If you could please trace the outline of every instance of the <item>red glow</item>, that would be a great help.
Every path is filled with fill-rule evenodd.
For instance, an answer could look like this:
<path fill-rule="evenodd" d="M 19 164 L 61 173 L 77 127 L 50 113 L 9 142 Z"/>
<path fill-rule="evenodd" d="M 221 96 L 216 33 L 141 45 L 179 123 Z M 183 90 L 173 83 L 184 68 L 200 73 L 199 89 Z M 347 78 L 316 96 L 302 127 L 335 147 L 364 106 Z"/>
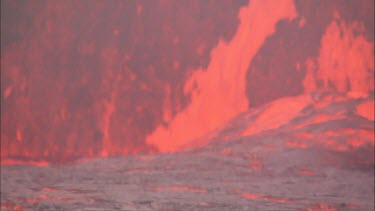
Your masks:
<path fill-rule="evenodd" d="M 27 202 L 30 203 L 36 203 L 40 201 L 41 200 L 35 199 L 27 199 Z"/>
<path fill-rule="evenodd" d="M 9 210 L 7 209 L 14 211 L 22 211 L 24 210 L 23 207 L 16 205 L 10 205 L 4 204 L 6 205 L 1 205 L 1 208 L 4 209 Z"/>
<path fill-rule="evenodd" d="M 374 32 L 374 0 L 345 1 L 341 0 L 320 1 L 312 0 L 209 0 L 177 1 L 171 0 L 109 1 L 75 0 L 53 1 L 44 0 L 32 1 L 1 0 L 1 116 L 1 210 L 60 209 L 147 210 L 190 209 L 255 209 L 262 210 L 273 209 L 316 210 L 367 209 L 374 204 L 372 187 L 375 139 Z"/>
<path fill-rule="evenodd" d="M 151 157 L 144 156 L 140 156 L 138 159 L 142 161 L 150 161 L 154 159 Z"/>
<path fill-rule="evenodd" d="M 37 161 L 29 160 L 25 161 L 21 160 L 16 160 L 12 159 L 2 158 L 1 163 L 1 165 L 26 165 L 43 166 L 48 166 L 49 164 L 49 162 L 45 161 Z"/>
<path fill-rule="evenodd" d="M 226 149 L 222 150 L 221 154 L 225 156 L 232 156 L 233 154 L 233 150 L 229 148 L 224 148 Z"/>
<path fill-rule="evenodd" d="M 290 201 L 287 199 L 280 198 L 270 197 L 266 197 L 268 196 L 264 197 L 264 199 L 271 201 L 279 202 L 280 203 L 285 203 Z"/>
<path fill-rule="evenodd" d="M 359 132 L 358 137 L 362 138 L 362 139 L 371 141 L 372 139 L 372 144 L 374 144 L 375 136 L 374 132 L 373 131 L 365 130 L 359 130 Z"/>
<path fill-rule="evenodd" d="M 314 118 L 310 120 L 310 121 L 300 125 L 299 124 L 297 128 L 299 128 L 306 127 L 306 126 L 315 124 L 325 122 L 332 120 L 343 118 L 345 118 L 344 116 L 338 115 L 319 114 L 315 116 L 314 117 Z"/>
<path fill-rule="evenodd" d="M 290 0 L 274 1 L 252 0 L 245 6 L 241 3 L 200 2 L 189 5 L 166 1 L 157 1 L 153 4 L 141 2 L 111 4 L 95 2 L 89 4 L 66 2 L 48 2 L 37 4 L 5 1 L 4 5 L 11 10 L 2 18 L 7 30 L 2 31 L 4 43 L 1 56 L 1 105 L 1 165 L 24 164 L 42 166 L 58 162 L 68 162 L 83 158 L 103 157 L 143 153 L 172 152 L 204 145 L 217 136 L 226 141 L 235 135 L 223 135 L 219 132 L 233 118 L 246 111 L 252 117 L 245 126 L 238 127 L 236 137 L 252 136 L 279 128 L 304 129 L 315 124 L 348 118 L 346 111 L 332 112 L 329 107 L 334 103 L 345 102 L 349 99 L 357 99 L 351 106 L 356 106 L 355 114 L 374 122 L 374 100 L 371 94 L 374 90 L 374 43 L 367 17 L 347 11 L 352 3 L 347 3 L 345 10 L 334 1 L 322 3 L 321 13 L 325 18 L 312 15 L 308 4 Z M 286 146 L 304 148 L 317 144 L 336 150 L 345 150 L 375 143 L 372 131 L 327 130 L 320 132 L 293 133 L 293 139 L 284 141 Z M 303 119 L 309 109 L 320 110 L 311 117 L 294 124 L 294 120 Z M 228 149 L 221 152 L 225 156 L 233 156 L 233 151 Z M 262 168 L 260 163 L 249 163 L 250 167 L 256 169 Z M 19 20 L 11 13 L 20 7 Z M 346 138 L 340 139 L 340 133 L 346 134 Z M 361 8 L 368 2 L 359 2 Z M 143 156 L 142 161 L 153 160 Z"/>
<path fill-rule="evenodd" d="M 368 41 L 361 35 L 356 35 L 355 32 L 362 32 L 365 30 L 363 24 L 356 22 L 345 24 L 342 20 L 341 22 L 340 14 L 336 13 L 336 17 L 327 28 L 325 33 L 321 41 L 321 46 L 319 56 L 316 60 L 308 60 L 306 64 L 308 72 L 304 81 L 305 92 L 310 92 L 317 89 L 317 81 L 322 79 L 324 88 L 328 89 L 333 85 L 335 89 L 341 92 L 346 92 L 359 93 L 357 95 L 361 96 L 361 93 L 366 93 L 374 90 L 374 50 L 374 43 Z"/>
<path fill-rule="evenodd" d="M 274 102 L 264 110 L 254 122 L 250 124 L 248 128 L 243 132 L 243 135 L 252 135 L 263 131 L 277 128 L 287 123 L 299 115 L 301 110 L 305 107 L 310 103 L 311 103 L 311 99 L 309 95 L 297 97 L 289 98 L 285 98 L 278 100 Z"/>
<path fill-rule="evenodd" d="M 357 112 L 359 115 L 372 121 L 374 121 L 374 110 L 375 106 L 374 103 L 374 99 L 360 103 L 357 107 Z"/>
<path fill-rule="evenodd" d="M 253 199 L 259 199 L 263 197 L 263 196 L 259 194 L 250 193 L 246 193 L 242 195 L 244 198 Z"/>
<path fill-rule="evenodd" d="M 242 8 L 239 15 L 240 23 L 238 29 L 231 42 L 227 43 L 220 41 L 218 45 L 211 53 L 211 61 L 206 70 L 198 70 L 192 75 L 185 85 L 185 94 L 191 94 L 192 101 L 188 107 L 177 115 L 170 123 L 168 127 L 160 126 L 147 138 L 147 143 L 157 146 L 160 151 L 165 152 L 175 151 L 180 147 L 189 141 L 204 135 L 227 121 L 248 108 L 248 101 L 245 93 L 246 83 L 245 79 L 246 71 L 252 58 L 260 47 L 266 38 L 275 31 L 275 25 L 279 20 L 286 19 L 292 19 L 297 15 L 292 1 L 279 1 L 277 5 L 270 1 L 255 1 L 250 2 L 248 7 Z M 256 34 L 252 33 L 256 29 Z"/>
<path fill-rule="evenodd" d="M 59 2 L 41 1 L 37 3 L 10 1 L 4 0 L 2 4 L 1 89 L 1 159 L 1 164 L 10 163 L 7 158 L 15 160 L 19 163 L 32 164 L 42 159 L 52 163 L 68 162 L 83 158 L 102 157 L 143 153 L 155 153 L 158 149 L 146 143 L 146 138 L 158 125 L 170 122 L 174 116 L 190 103 L 189 97 L 184 95 L 183 85 L 192 70 L 206 66 L 209 62 L 209 51 L 216 46 L 219 39 L 225 42 L 232 37 L 238 24 L 237 15 L 239 9 L 246 2 L 197 2 L 193 4 L 169 1 L 141 2 L 100 2 L 82 1 L 73 3 L 69 1 Z"/>
<path fill-rule="evenodd" d="M 309 176 L 314 175 L 315 175 L 315 172 L 309 170 L 301 169 L 297 171 L 299 172 L 298 173 L 306 175 L 311 175 Z"/>
<path fill-rule="evenodd" d="M 41 191 L 46 191 L 50 192 L 54 191 L 58 191 L 58 189 L 51 187 L 45 187 L 41 189 L 43 190 Z"/>
<path fill-rule="evenodd" d="M 253 161 L 250 163 L 250 167 L 255 170 L 263 169 L 264 164 L 260 161 Z"/>
<path fill-rule="evenodd" d="M 243 193 L 242 196 L 243 198 L 252 199 L 259 199 L 263 200 L 272 201 L 280 203 L 285 203 L 290 201 L 291 200 L 280 198 L 274 197 L 261 195 L 261 194 L 250 193 L 246 192 L 247 193 Z"/>
<path fill-rule="evenodd" d="M 298 133 L 295 137 L 298 139 L 310 139 L 314 138 L 314 135 L 310 133 L 304 132 L 302 133 Z"/>

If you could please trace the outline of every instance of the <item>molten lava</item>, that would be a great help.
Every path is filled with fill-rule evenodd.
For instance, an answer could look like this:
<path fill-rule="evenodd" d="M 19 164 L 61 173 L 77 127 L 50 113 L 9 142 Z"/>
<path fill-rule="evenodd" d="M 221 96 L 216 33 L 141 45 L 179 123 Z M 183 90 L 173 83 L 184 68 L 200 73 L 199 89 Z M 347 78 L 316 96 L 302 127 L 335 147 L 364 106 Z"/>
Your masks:
<path fill-rule="evenodd" d="M 1 164 L 20 164 L 43 165 L 72 161 L 82 158 L 103 157 L 143 153 L 172 152 L 204 145 L 217 135 L 226 140 L 233 137 L 221 131 L 236 117 L 247 111 L 249 117 L 245 125 L 232 123 L 237 127 L 236 137 L 251 137 L 278 129 L 293 130 L 303 130 L 320 123 L 328 124 L 348 118 L 358 118 L 362 121 L 374 121 L 374 13 L 372 0 L 362 0 L 353 2 L 329 1 L 258 0 L 177 2 L 165 0 L 124 2 L 118 1 L 46 1 L 30 2 L 3 0 L 1 7 Z M 374 137 L 366 127 L 358 131 L 342 130 L 347 137 L 337 139 L 335 131 L 303 132 L 293 133 L 295 140 L 285 140 L 285 146 L 307 148 L 313 145 L 306 140 L 318 139 L 317 143 L 339 151 L 362 147 L 369 143 L 373 145 Z M 339 102 L 355 107 L 355 111 L 333 109 Z M 228 150 L 223 155 L 231 156 L 232 152 Z"/>
<path fill-rule="evenodd" d="M 218 45 L 211 53 L 211 61 L 206 70 L 199 70 L 194 72 L 185 85 L 185 93 L 191 93 L 191 102 L 186 109 L 182 111 L 169 123 L 168 127 L 160 126 L 147 138 L 147 143 L 155 145 L 160 151 L 165 152 L 176 151 L 181 146 L 194 139 L 206 134 L 240 113 L 247 110 L 248 106 L 248 101 L 245 94 L 246 83 L 245 78 L 247 68 L 253 57 L 267 37 L 275 31 L 275 26 L 278 21 L 285 19 L 293 19 L 296 15 L 295 9 L 292 1 L 285 0 L 275 4 L 271 1 L 251 1 L 248 7 L 242 8 L 239 15 L 240 20 L 240 24 L 238 29 L 232 40 L 228 43 L 220 41 Z M 274 11 L 271 14 L 266 11 Z"/>

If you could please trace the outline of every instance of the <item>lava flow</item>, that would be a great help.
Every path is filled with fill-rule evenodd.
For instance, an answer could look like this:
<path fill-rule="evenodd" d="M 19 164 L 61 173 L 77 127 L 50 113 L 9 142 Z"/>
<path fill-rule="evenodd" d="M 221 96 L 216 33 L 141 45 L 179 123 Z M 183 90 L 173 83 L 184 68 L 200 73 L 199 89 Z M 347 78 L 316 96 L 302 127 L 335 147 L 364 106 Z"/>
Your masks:
<path fill-rule="evenodd" d="M 44 0 L 36 2 L 3 0 L 1 4 L 1 165 L 27 164 L 44 166 L 53 163 L 66 163 L 82 158 L 104 157 L 137 154 L 151 154 L 178 151 L 204 145 L 217 136 L 222 137 L 221 130 L 237 117 L 247 112 L 250 117 L 246 124 L 238 125 L 237 137 L 249 137 L 280 128 L 297 131 L 315 124 L 349 118 L 350 113 L 332 113 L 329 106 L 341 103 L 356 107 L 353 111 L 359 118 L 374 121 L 374 2 L 370 0 L 345 2 L 337 1 L 260 0 L 214 1 L 118 1 L 50 1 Z M 374 137 L 365 129 L 344 134 L 348 137 L 340 139 L 332 138 L 334 132 L 294 133 L 295 140 L 286 140 L 286 146 L 306 148 L 313 144 L 305 140 L 317 138 L 319 145 L 340 151 L 372 144 Z M 309 118 L 305 114 L 314 108 L 319 115 Z"/>

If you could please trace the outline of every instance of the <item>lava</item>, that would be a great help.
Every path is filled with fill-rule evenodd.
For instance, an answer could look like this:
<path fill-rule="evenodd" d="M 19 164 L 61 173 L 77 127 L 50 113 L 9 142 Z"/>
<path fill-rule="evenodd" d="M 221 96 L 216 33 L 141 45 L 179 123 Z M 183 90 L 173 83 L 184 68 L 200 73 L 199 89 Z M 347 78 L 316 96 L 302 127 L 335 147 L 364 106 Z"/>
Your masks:
<path fill-rule="evenodd" d="M 374 107 L 375 107 L 374 103 L 374 99 L 370 100 L 363 102 L 358 105 L 357 106 L 357 113 L 361 116 L 362 116 L 370 120 L 374 121 L 375 114 L 374 113 Z"/>
<path fill-rule="evenodd" d="M 309 175 L 310 176 L 315 175 L 315 172 L 309 170 L 301 169 L 297 171 L 299 172 L 298 173 L 305 175 Z"/>
<path fill-rule="evenodd" d="M 264 110 L 257 118 L 254 123 L 250 124 L 248 128 L 246 128 L 242 135 L 248 136 L 246 135 L 251 135 L 267 130 L 280 127 L 280 126 L 285 124 L 299 115 L 302 109 L 306 107 L 311 101 L 311 97 L 308 95 L 305 96 L 296 97 L 290 98 L 285 98 L 275 101 Z"/>
<path fill-rule="evenodd" d="M 1 210 L 56 209 L 150 210 L 229 209 L 235 210 L 264 209 L 319 210 L 368 209 L 373 207 L 374 151 L 375 140 L 374 127 L 374 1 L 258 0 L 208 1 L 204 0 L 182 1 L 167 0 L 111 1 L 74 0 L 54 1 L 27 1 L 1 0 Z"/>
<path fill-rule="evenodd" d="M 244 193 L 242 193 L 242 197 L 248 199 L 258 199 L 270 201 L 274 201 L 280 203 L 285 203 L 290 201 L 291 200 L 275 197 L 267 196 L 259 194 L 252 193 L 246 192 Z"/>
<path fill-rule="evenodd" d="M 209 51 L 217 45 L 219 39 L 226 41 L 231 39 L 238 23 L 237 15 L 239 8 L 247 2 L 241 0 L 230 2 L 200 2 L 190 3 L 168 1 L 142 2 L 128 2 L 68 1 L 60 2 L 40 1 L 36 3 L 6 0 L 1 2 L 1 144 L 1 164 L 10 163 L 6 160 L 18 160 L 18 163 L 36 163 L 41 160 L 51 163 L 64 163 L 83 158 L 102 157 L 142 153 L 154 153 L 159 150 L 146 143 L 146 137 L 160 124 L 164 124 L 169 121 L 180 111 L 188 105 L 190 99 L 183 93 L 184 83 L 192 70 L 206 66 L 209 62 Z"/>
<path fill-rule="evenodd" d="M 160 152 L 173 152 L 203 146 L 216 137 L 226 140 L 234 137 L 220 132 L 232 119 L 246 112 L 249 116 L 247 125 L 237 125 L 236 137 L 251 137 L 281 128 L 288 133 L 291 129 L 302 130 L 322 123 L 329 125 L 356 115 L 362 121 L 374 121 L 374 42 L 373 1 L 369 0 L 342 3 L 338 1 L 320 2 L 283 0 L 276 3 L 272 1 L 195 1 L 190 3 L 169 1 L 110 2 L 72 1 L 56 2 L 42 1 L 35 3 L 4 0 L 2 4 L 1 33 L 1 165 L 26 164 L 44 166 L 50 163 L 66 163 L 83 158 L 105 157 L 135 154 L 154 154 Z M 333 130 L 293 134 L 293 140 L 284 140 L 285 146 L 305 148 L 312 146 L 311 141 L 317 139 L 316 144 L 337 150 L 346 150 L 374 144 L 374 137 L 367 128 L 350 133 Z M 355 107 L 355 111 L 341 110 L 335 113 L 329 107 L 338 103 L 347 103 Z M 347 138 L 340 138 L 339 132 L 344 132 Z M 227 150 L 224 155 L 230 157 L 233 153 Z"/>
<path fill-rule="evenodd" d="M 339 26 L 336 19 L 328 27 L 326 32 L 322 39 L 321 48 L 318 60 L 319 68 L 316 73 L 317 80 L 322 80 L 324 85 L 323 86 L 327 88 L 332 84 L 338 91 L 343 92 L 353 91 L 354 92 L 374 92 L 374 74 L 372 70 L 374 69 L 374 43 L 369 42 L 362 36 L 354 35 L 355 31 L 362 31 L 363 27 L 359 23 L 355 22 L 348 26 L 341 22 Z M 337 74 L 338 71 L 341 74 Z"/>
<path fill-rule="evenodd" d="M 284 0 L 275 4 L 271 1 L 251 1 L 247 7 L 241 9 L 239 16 L 240 20 L 240 24 L 232 40 L 228 43 L 220 41 L 218 45 L 211 53 L 211 60 L 206 70 L 201 69 L 194 72 L 185 85 L 185 93 L 191 95 L 191 102 L 186 109 L 177 114 L 175 118 L 168 124 L 168 127 L 160 126 L 147 138 L 147 143 L 154 145 L 162 152 L 176 151 L 179 147 L 196 138 L 198 138 L 213 130 L 238 114 L 248 109 L 248 102 L 245 91 L 246 85 L 245 75 L 248 67 L 253 57 L 267 37 L 275 31 L 275 26 L 278 21 L 285 19 L 291 20 L 296 17 L 296 12 L 292 1 Z M 256 34 L 251 32 L 256 30 Z"/>

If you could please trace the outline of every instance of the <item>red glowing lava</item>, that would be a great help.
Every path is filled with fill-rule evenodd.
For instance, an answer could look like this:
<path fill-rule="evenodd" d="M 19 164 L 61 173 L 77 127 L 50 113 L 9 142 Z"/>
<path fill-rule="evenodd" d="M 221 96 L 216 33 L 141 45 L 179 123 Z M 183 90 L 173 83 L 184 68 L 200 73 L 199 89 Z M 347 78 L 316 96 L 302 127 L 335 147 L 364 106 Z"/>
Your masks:
<path fill-rule="evenodd" d="M 357 106 L 357 113 L 361 116 L 362 116 L 372 121 L 374 121 L 375 116 L 374 111 L 375 106 L 374 103 L 374 99 L 371 100 L 363 102 Z"/>
<path fill-rule="evenodd" d="M 246 193 L 242 193 L 242 197 L 244 198 L 251 199 L 258 199 L 263 200 L 272 201 L 280 203 L 285 203 L 290 201 L 291 200 L 276 197 L 266 196 L 259 194 L 244 192 Z"/>
<path fill-rule="evenodd" d="M 272 129 L 277 128 L 287 123 L 291 120 L 295 118 L 299 115 L 301 110 L 306 107 L 310 102 L 311 104 L 311 99 L 309 95 L 297 97 L 289 98 L 285 98 L 277 100 L 267 107 L 257 118 L 254 122 L 250 124 L 248 128 L 243 132 L 243 135 L 252 135 L 263 131 Z"/>
<path fill-rule="evenodd" d="M 54 2 L 41 0 L 37 3 L 5 0 L 1 2 L 1 95 L 1 164 L 12 163 L 7 160 L 15 160 L 19 163 L 34 163 L 42 160 L 51 163 L 73 161 L 80 158 L 85 158 L 157 152 L 156 148 L 146 143 L 146 137 L 160 124 L 164 124 L 170 120 L 189 103 L 188 97 L 184 95 L 184 84 L 192 70 L 206 66 L 209 62 L 209 51 L 216 46 L 219 40 L 226 41 L 231 39 L 238 24 L 237 12 L 245 1 L 221 2 L 198 2 L 193 3 L 168 1 L 138 2 L 110 2 L 74 1 Z"/>
<path fill-rule="evenodd" d="M 254 113 L 248 113 L 251 117 L 245 126 L 238 126 L 237 137 L 253 136 L 280 128 L 292 127 L 296 130 L 347 118 L 349 114 L 344 111 L 333 113 L 329 108 L 333 103 L 346 102 L 350 99 L 358 101 L 349 105 L 356 107 L 355 116 L 374 122 L 374 41 L 373 0 L 351 2 L 329 1 L 325 2 L 282 0 L 276 2 L 271 0 L 233 1 L 205 1 L 183 2 L 161 0 L 150 2 L 49 1 L 42 0 L 37 3 L 3 0 L 2 4 L 1 33 L 1 165 L 27 164 L 44 166 L 49 163 L 70 162 L 82 158 L 104 157 L 143 153 L 172 152 L 204 145 L 214 137 L 221 136 L 220 131 L 230 120 L 252 108 Z M 285 140 L 285 146 L 305 148 L 313 145 L 308 140 L 317 138 L 317 143 L 336 150 L 345 150 L 374 143 L 374 136 L 365 129 L 361 132 L 346 133 L 347 138 L 334 137 L 333 131 L 294 134 L 295 140 Z M 312 109 L 321 110 L 309 119 L 305 114 Z M 226 151 L 222 155 L 231 156 L 232 152 Z"/>
<path fill-rule="evenodd" d="M 240 20 L 240 24 L 232 40 L 228 43 L 220 41 L 218 45 L 211 53 L 211 60 L 206 70 L 199 70 L 194 73 L 187 82 L 185 86 L 185 94 L 191 93 L 191 102 L 186 109 L 177 114 L 175 118 L 169 123 L 168 127 L 160 126 L 147 138 L 147 143 L 154 145 L 162 152 L 169 152 L 178 150 L 181 146 L 194 139 L 204 135 L 213 130 L 238 114 L 248 109 L 248 101 L 245 94 L 246 83 L 245 78 L 247 68 L 253 57 L 267 37 L 275 31 L 275 26 L 278 21 L 285 19 L 291 20 L 296 17 L 296 12 L 292 1 L 284 0 L 275 4 L 271 1 L 251 1 L 247 7 L 241 9 L 239 16 Z"/>
<path fill-rule="evenodd" d="M 311 175 L 309 176 L 314 175 L 315 175 L 315 172 L 309 170 L 301 169 L 297 171 L 299 172 L 298 173 L 305 175 Z"/>

